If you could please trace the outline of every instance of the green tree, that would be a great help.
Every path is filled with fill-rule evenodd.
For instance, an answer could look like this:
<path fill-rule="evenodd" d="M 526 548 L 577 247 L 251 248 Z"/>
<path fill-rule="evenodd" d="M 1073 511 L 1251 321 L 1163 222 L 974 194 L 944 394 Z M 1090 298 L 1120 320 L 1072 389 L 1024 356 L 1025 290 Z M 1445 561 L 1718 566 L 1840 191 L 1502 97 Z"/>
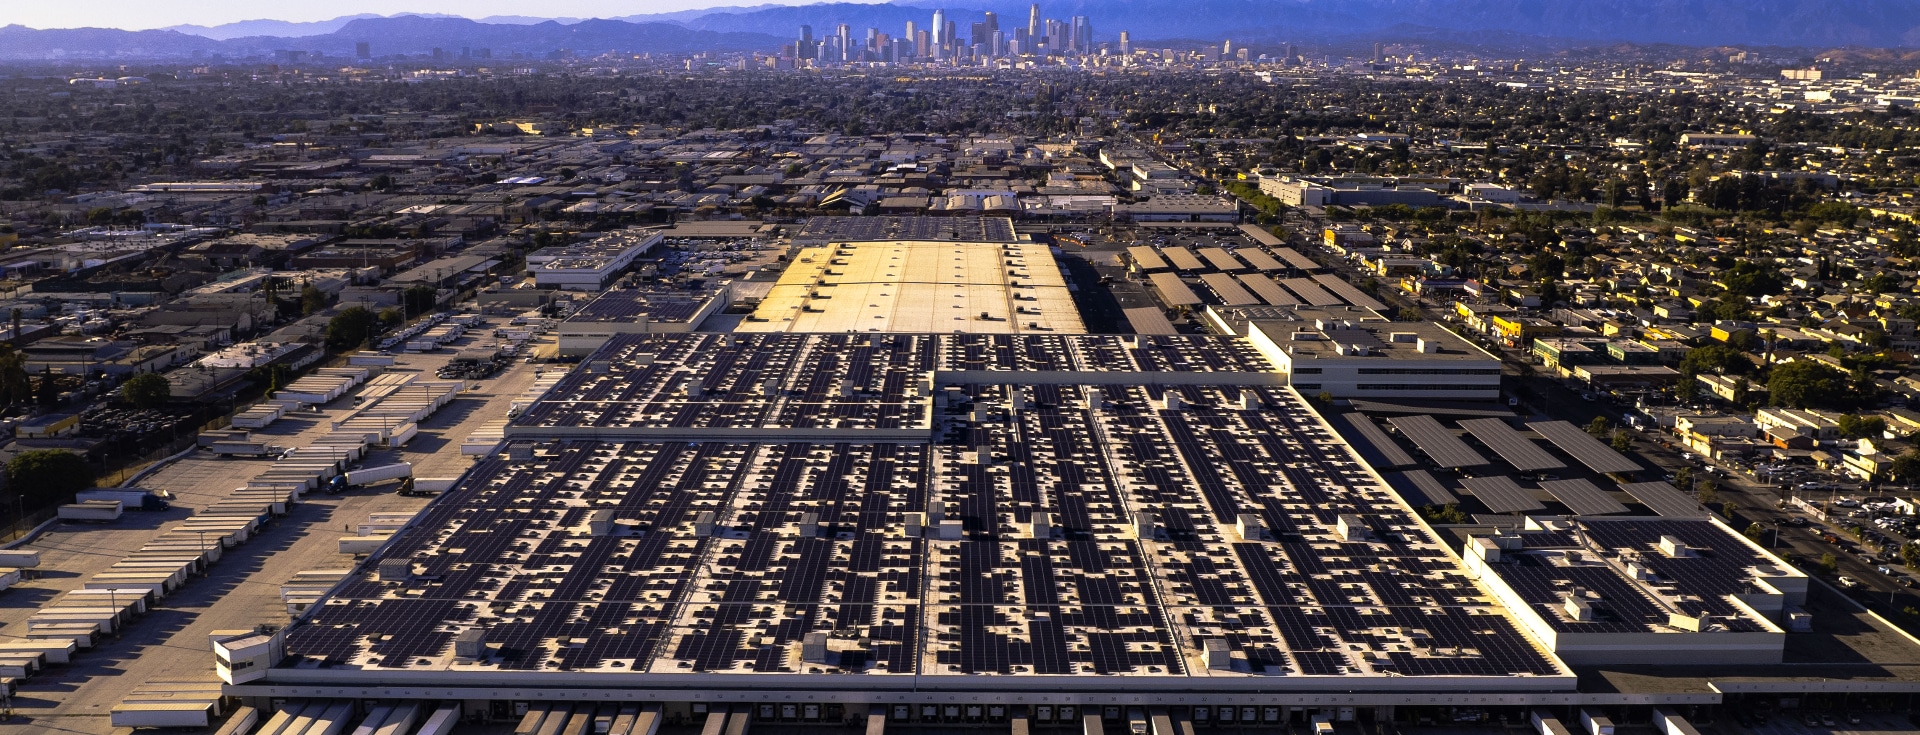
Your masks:
<path fill-rule="evenodd" d="M 1685 491 L 1690 491 L 1693 483 L 1693 469 L 1690 467 L 1683 467 L 1676 471 L 1673 483 L 1678 490 Z"/>
<path fill-rule="evenodd" d="M 1431 523 L 1441 525 L 1458 525 L 1470 522 L 1470 518 L 1455 504 L 1450 503 L 1443 507 L 1434 505 L 1423 506 L 1420 511 L 1425 518 Z"/>
<path fill-rule="evenodd" d="M 171 385 L 167 379 L 155 373 L 148 372 L 138 374 L 132 377 L 120 387 L 120 395 L 123 400 L 137 408 L 148 409 L 158 408 L 165 405 L 171 397 Z"/>
<path fill-rule="evenodd" d="M 434 287 L 422 284 L 409 287 L 402 292 L 402 302 L 405 312 L 408 317 L 425 313 L 434 308 L 438 299 L 438 291 Z"/>
<path fill-rule="evenodd" d="M 1796 408 L 1815 408 L 1842 405 L 1849 402 L 1850 394 L 1848 387 L 1847 375 L 1823 363 L 1807 360 L 1797 360 L 1774 367 L 1767 384 L 1773 401 L 1779 405 Z"/>
<path fill-rule="evenodd" d="M 1863 416 L 1851 414 L 1844 414 L 1837 419 L 1837 428 L 1844 437 L 1854 439 L 1879 436 L 1883 434 L 1887 427 L 1885 419 L 1879 416 Z"/>
<path fill-rule="evenodd" d="M 1770 262 L 1761 262 L 1741 261 L 1734 264 L 1723 278 L 1729 293 L 1751 297 L 1779 294 L 1785 285 L 1776 265 Z"/>
<path fill-rule="evenodd" d="M 1633 445 L 1632 436 L 1627 430 L 1616 430 L 1612 433 L 1611 440 L 1611 447 L 1615 450 L 1622 453 L 1630 451 Z"/>
<path fill-rule="evenodd" d="M 301 315 L 310 316 L 325 308 L 327 304 L 326 295 L 314 286 L 308 285 L 301 290 Z"/>
<path fill-rule="evenodd" d="M 60 393 L 58 381 L 50 366 L 45 369 L 40 377 L 36 387 L 36 401 L 42 408 L 51 408 L 57 406 L 60 402 Z"/>
<path fill-rule="evenodd" d="M 355 306 L 342 311 L 330 320 L 326 329 L 325 344 L 329 350 L 337 353 L 357 348 L 365 344 L 373 333 L 376 317 L 371 311 L 363 307 Z"/>
<path fill-rule="evenodd" d="M 14 348 L 13 343 L 0 343 L 0 402 L 9 407 L 31 399 L 33 392 L 32 378 L 26 368 L 26 357 L 24 353 Z"/>
<path fill-rule="evenodd" d="M 1716 503 L 1718 499 L 1716 482 L 1710 478 L 1701 478 L 1694 483 L 1696 499 L 1703 505 Z"/>
<path fill-rule="evenodd" d="M 1756 543 L 1761 543 L 1765 533 L 1764 527 L 1758 522 L 1752 522 L 1744 531 L 1745 535 Z"/>
<path fill-rule="evenodd" d="M 1911 449 L 1893 458 L 1889 467 L 1889 473 L 1892 478 L 1906 484 L 1911 484 L 1920 480 L 1920 450 Z"/>
<path fill-rule="evenodd" d="M 1730 346 L 1722 344 L 1709 344 L 1689 350 L 1677 367 L 1681 373 L 1689 377 L 1703 373 L 1743 375 L 1751 372 L 1755 368 L 1754 364 L 1743 352 Z"/>
<path fill-rule="evenodd" d="M 92 486 L 95 477 L 92 467 L 80 455 L 65 450 L 41 449 L 23 452 L 10 461 L 6 467 L 10 486 L 22 496 L 24 503 L 29 509 L 70 502 L 74 494 Z"/>
<path fill-rule="evenodd" d="M 1597 438 L 1601 438 L 1608 437 L 1611 431 L 1611 426 L 1609 421 L 1603 416 L 1596 416 L 1589 424 L 1586 431 L 1591 435 Z"/>
<path fill-rule="evenodd" d="M 1836 572 L 1838 567 L 1838 559 L 1833 553 L 1829 552 L 1823 554 L 1820 558 L 1818 564 L 1820 570 L 1827 574 L 1832 574 Z"/>

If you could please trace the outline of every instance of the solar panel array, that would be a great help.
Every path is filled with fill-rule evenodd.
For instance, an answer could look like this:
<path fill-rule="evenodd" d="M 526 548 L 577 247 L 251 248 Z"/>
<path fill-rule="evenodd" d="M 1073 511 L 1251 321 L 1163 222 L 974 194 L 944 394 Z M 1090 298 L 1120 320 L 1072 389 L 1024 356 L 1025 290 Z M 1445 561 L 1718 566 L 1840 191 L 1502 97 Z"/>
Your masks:
<path fill-rule="evenodd" d="M 1564 463 L 1534 443 L 1525 435 L 1511 428 L 1505 420 L 1494 418 L 1459 420 L 1460 427 L 1466 430 L 1518 471 L 1527 472 L 1565 468 Z"/>
<path fill-rule="evenodd" d="M 941 217 L 895 216 L 862 217 L 839 216 L 835 217 L 813 217 L 806 220 L 793 237 L 798 245 L 815 245 L 828 242 L 894 241 L 939 241 L 1009 243 L 1018 241 L 1010 219 L 1002 217 Z"/>
<path fill-rule="evenodd" d="M 1623 456 L 1582 429 L 1566 421 L 1540 421 L 1529 423 L 1528 427 L 1546 438 L 1558 447 L 1595 472 L 1604 473 L 1624 473 L 1636 472 L 1642 469 L 1639 465 Z"/>
<path fill-rule="evenodd" d="M 1383 311 L 1388 307 L 1384 304 L 1342 278 L 1331 274 L 1320 274 L 1313 277 L 1314 282 L 1319 284 L 1327 290 L 1350 304 L 1379 311 Z"/>
<path fill-rule="evenodd" d="M 1431 416 L 1422 414 L 1389 418 L 1389 423 L 1403 435 L 1407 437 L 1438 466 L 1452 468 L 1483 466 L 1491 463 Z"/>
<path fill-rule="evenodd" d="M 1660 516 L 1672 518 L 1691 519 L 1706 518 L 1708 514 L 1695 499 L 1683 493 L 1669 483 L 1661 481 L 1621 484 L 1620 488 Z"/>
<path fill-rule="evenodd" d="M 1416 460 L 1402 448 L 1367 415 L 1352 411 L 1339 417 L 1352 430 L 1350 438 L 1359 440 L 1350 442 L 1366 457 L 1380 467 L 1402 467 L 1416 464 Z"/>
<path fill-rule="evenodd" d="M 1755 591 L 1757 580 L 1805 577 L 1743 543 L 1730 529 L 1710 521 L 1637 518 L 1579 518 L 1563 530 L 1521 533 L 1523 550 L 1503 553 L 1503 563 L 1487 566 L 1552 629 L 1561 633 L 1682 633 L 1671 625 L 1671 615 L 1710 616 L 1714 630 L 1733 632 L 1767 632 L 1771 626 L 1731 599 Z M 1591 606 L 1591 620 L 1581 620 L 1567 611 L 1565 602 L 1573 596 Z M 1673 537 L 1689 548 L 1685 556 L 1671 556 L 1660 550 L 1661 537 Z"/>
<path fill-rule="evenodd" d="M 1285 288 L 1299 297 L 1301 301 L 1313 306 L 1325 306 L 1344 305 L 1345 301 L 1327 291 L 1311 278 L 1287 278 L 1279 281 Z"/>
<path fill-rule="evenodd" d="M 1440 481 L 1425 470 L 1409 470 L 1411 471 L 1384 473 L 1383 478 L 1410 504 L 1416 506 L 1444 506 L 1459 503 L 1459 498 L 1446 488 Z"/>
<path fill-rule="evenodd" d="M 853 374 L 955 369 L 945 375 L 1006 375 L 1004 379 L 939 386 L 926 441 L 744 442 L 706 437 L 653 441 L 521 440 L 482 462 L 344 587 L 289 630 L 285 670 L 519 671 L 621 673 L 696 676 L 715 686 L 758 686 L 750 675 L 824 673 L 889 676 L 1567 676 L 1563 667 L 1534 644 L 1296 394 L 1253 375 L 1211 386 L 1101 383 L 1102 373 L 1229 372 L 1254 364 L 1227 338 L 891 338 L 885 344 L 831 343 L 847 357 L 829 365 L 822 340 L 870 337 L 766 335 L 751 350 L 696 334 L 672 339 L 616 339 L 567 379 L 550 403 L 581 404 L 579 377 L 692 367 L 714 390 L 689 392 L 689 401 L 725 401 L 745 362 L 766 370 L 813 370 L 827 386 Z M 489 654 L 480 661 L 454 658 L 452 638 L 481 630 Z M 1209 669 L 1201 652 L 1209 640 L 1223 640 L 1236 655 L 1230 669 Z M 1058 385 L 1022 375 L 1079 371 L 1085 380 Z M 413 565 L 405 580 L 379 578 L 391 558 Z M 596 374 L 593 362 L 621 360 L 626 366 Z M 1365 527 L 1342 530 L 1341 516 L 1362 518 Z M 924 534 L 907 533 L 910 518 L 925 518 Z M 825 633 L 825 651 L 807 641 Z"/>
<path fill-rule="evenodd" d="M 662 323 L 683 323 L 689 321 L 712 296 L 706 293 L 639 289 L 614 289 L 606 292 L 574 313 L 566 321 L 575 323 L 638 322 L 643 317 L 648 321 Z"/>
<path fill-rule="evenodd" d="M 1545 509 L 1544 505 L 1536 498 L 1534 492 L 1521 487 L 1509 477 L 1493 477 L 1469 478 L 1461 480 L 1462 486 L 1470 492 L 1494 513 L 1530 512 Z"/>
<path fill-rule="evenodd" d="M 1548 481 L 1540 483 L 1540 487 L 1576 514 L 1581 515 L 1603 515 L 1628 513 L 1629 509 L 1597 486 L 1584 479 Z"/>

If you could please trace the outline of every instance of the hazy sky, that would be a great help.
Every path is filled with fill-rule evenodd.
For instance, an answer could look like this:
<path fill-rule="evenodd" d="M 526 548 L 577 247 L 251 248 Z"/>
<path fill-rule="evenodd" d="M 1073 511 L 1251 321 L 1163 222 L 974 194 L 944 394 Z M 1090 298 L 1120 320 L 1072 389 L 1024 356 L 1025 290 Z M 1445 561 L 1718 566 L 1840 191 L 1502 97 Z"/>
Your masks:
<path fill-rule="evenodd" d="M 611 17 L 682 10 L 717 5 L 799 4 L 819 0 L 748 0 L 740 3 L 721 0 L 543 0 L 535 4 L 516 0 L 342 0 L 263 3 L 256 0 L 0 0 L 0 26 L 15 24 L 38 28 L 108 27 L 134 29 L 156 28 L 182 24 L 211 25 L 263 18 L 293 21 L 316 21 L 357 14 L 439 13 L 477 18 L 496 15 L 512 15 L 546 17 Z"/>

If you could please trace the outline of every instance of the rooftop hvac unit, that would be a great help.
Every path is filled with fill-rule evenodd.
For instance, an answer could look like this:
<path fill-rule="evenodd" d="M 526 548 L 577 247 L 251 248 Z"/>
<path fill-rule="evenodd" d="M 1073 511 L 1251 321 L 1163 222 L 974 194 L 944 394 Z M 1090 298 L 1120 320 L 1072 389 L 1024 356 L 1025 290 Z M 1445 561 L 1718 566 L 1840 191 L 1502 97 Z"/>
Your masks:
<path fill-rule="evenodd" d="M 410 558 L 388 558 L 381 560 L 377 568 L 378 579 L 382 582 L 404 582 L 412 575 L 412 562 Z"/>

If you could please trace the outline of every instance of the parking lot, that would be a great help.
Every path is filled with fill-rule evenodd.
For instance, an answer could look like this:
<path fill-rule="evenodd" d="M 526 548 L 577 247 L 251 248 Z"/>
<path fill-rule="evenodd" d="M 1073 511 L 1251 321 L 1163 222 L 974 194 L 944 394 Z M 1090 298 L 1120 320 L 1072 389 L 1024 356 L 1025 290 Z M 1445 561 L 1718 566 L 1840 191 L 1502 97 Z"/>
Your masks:
<path fill-rule="evenodd" d="M 1748 728 L 1740 726 L 1732 722 L 1722 722 L 1722 726 L 1759 735 L 1888 735 L 1894 733 L 1914 733 L 1920 729 L 1903 716 L 1887 713 L 1859 713 L 1860 724 L 1850 724 L 1843 714 L 1833 713 L 1824 715 L 1835 724 L 1831 728 L 1823 724 L 1809 727 L 1802 719 L 1808 715 L 1800 713 L 1785 713 L 1771 716 L 1768 722 Z M 1817 719 L 1821 714 L 1813 714 Z"/>
<path fill-rule="evenodd" d="M 372 514 L 417 511 L 430 499 L 400 496 L 387 484 L 334 495 L 313 493 L 247 543 L 229 550 L 206 577 L 191 581 L 118 634 L 75 656 L 73 664 L 53 667 L 21 685 L 12 702 L 16 719 L 0 722 L 0 731 L 110 733 L 109 712 L 125 693 L 146 680 L 208 680 L 214 676 L 208 638 L 211 631 L 286 624 L 290 619 L 280 598 L 280 585 L 301 570 L 349 567 L 354 559 L 338 553 L 337 541 Z M 0 593 L 0 635 L 23 635 L 26 618 L 42 604 L 80 586 L 83 581 L 270 467 L 270 459 L 222 458 L 201 451 L 165 467 L 139 482 L 141 486 L 172 493 L 175 507 L 162 513 L 130 512 L 114 523 L 98 525 L 58 524 L 27 547 L 41 552 L 41 577 Z M 456 476 L 473 460 L 459 453 L 460 441 L 486 421 L 504 419 L 509 405 L 528 386 L 541 366 L 517 362 L 492 379 L 478 383 L 424 422 L 418 435 L 403 449 L 371 452 L 364 462 L 367 466 L 407 460 L 420 476 Z M 303 446 L 331 431 L 330 421 L 345 415 L 354 404 L 350 394 L 315 412 L 296 413 L 254 433 L 285 447 Z M 422 371 L 428 379 L 452 355 L 446 352 L 400 356 L 392 370 Z"/>

